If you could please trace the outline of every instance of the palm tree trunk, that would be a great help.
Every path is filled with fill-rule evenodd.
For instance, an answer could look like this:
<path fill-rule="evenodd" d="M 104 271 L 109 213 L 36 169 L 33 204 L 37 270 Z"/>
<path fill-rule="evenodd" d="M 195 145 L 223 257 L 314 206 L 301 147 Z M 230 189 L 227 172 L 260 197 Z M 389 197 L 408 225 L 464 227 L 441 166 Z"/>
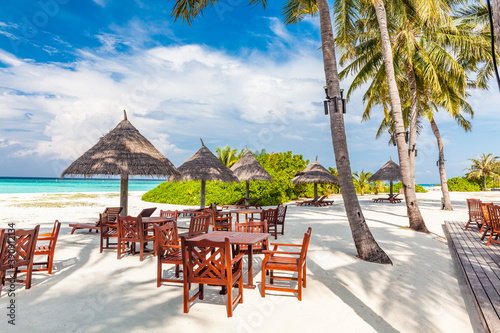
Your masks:
<path fill-rule="evenodd" d="M 410 120 L 409 127 L 410 131 L 409 136 L 409 147 L 408 152 L 410 168 L 410 176 L 412 187 L 408 188 L 415 190 L 415 158 L 416 144 L 417 128 L 418 106 L 418 95 L 416 81 L 414 73 L 413 68 L 409 62 L 405 61 L 406 68 L 408 77 L 408 82 L 411 95 L 411 101 Z"/>
<path fill-rule="evenodd" d="M 372 262 L 381 263 L 392 263 L 390 259 L 387 255 L 380 247 L 375 240 L 366 222 L 358 201 L 353 183 L 344 124 L 341 101 L 337 99 L 337 106 L 339 111 L 335 113 L 335 108 L 333 100 L 329 101 L 330 113 L 330 122 L 332 134 L 332 138 L 339 182 L 341 189 L 347 216 L 358 255 L 361 259 Z M 317 3 L 320 16 L 322 47 L 325 74 L 329 95 L 340 97 L 340 89 L 336 59 L 335 54 L 335 47 L 331 19 L 327 0 L 318 0 Z"/>
<path fill-rule="evenodd" d="M 486 184 L 486 178 L 487 178 L 485 174 L 483 177 L 483 181 L 484 191 L 486 192 L 487 191 Z"/>
<path fill-rule="evenodd" d="M 443 148 L 443 144 L 438 127 L 433 118 L 430 122 L 432 130 L 436 138 L 439 152 L 439 158 L 438 163 L 440 176 L 441 186 L 443 197 L 444 210 L 453 210 L 451 203 L 447 182 L 444 154 Z"/>
<path fill-rule="evenodd" d="M 399 94 L 395 78 L 391 46 L 387 26 L 387 19 L 384 5 L 381 0 L 372 0 L 374 5 L 381 34 L 384 60 L 390 97 L 397 145 L 400 165 L 402 174 L 402 180 L 405 196 L 410 227 L 414 231 L 429 232 L 426 226 L 418 207 L 414 186 L 411 181 L 410 166 L 405 138 L 405 132 Z"/>
<path fill-rule="evenodd" d="M 492 10 L 494 26 L 494 30 L 496 38 L 497 50 L 497 51 L 500 55 L 500 0 L 493 0 L 492 3 Z"/>

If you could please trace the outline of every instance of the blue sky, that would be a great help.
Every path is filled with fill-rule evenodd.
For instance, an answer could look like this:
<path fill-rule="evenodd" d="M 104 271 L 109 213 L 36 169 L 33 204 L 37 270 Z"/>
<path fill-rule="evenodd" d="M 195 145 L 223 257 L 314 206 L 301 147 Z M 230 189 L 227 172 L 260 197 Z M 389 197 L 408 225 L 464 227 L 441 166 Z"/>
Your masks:
<path fill-rule="evenodd" d="M 123 108 L 134 126 L 178 167 L 200 147 L 200 136 L 211 150 L 224 145 L 255 150 L 265 148 L 267 152 L 292 151 L 312 161 L 318 156 L 318 161 L 326 167 L 335 165 L 328 117 L 323 114 L 324 80 L 318 18 L 309 18 L 294 26 L 285 26 L 281 20 L 281 2 L 269 3 L 267 8 L 250 7 L 242 0 L 221 0 L 218 6 L 209 10 L 190 26 L 170 18 L 173 1 L 143 0 L 35 0 L 23 1 L 7 0 L 0 13 L 0 153 L 3 158 L 0 164 L 0 176 L 57 177 L 75 159 L 92 146 L 123 119 Z M 492 84 L 490 91 L 472 91 L 469 100 L 475 111 L 472 133 L 464 133 L 444 111 L 435 117 L 444 141 L 448 177 L 460 176 L 470 164 L 468 159 L 483 153 L 500 154 L 498 141 L 500 93 Z M 397 161 L 396 148 L 387 144 L 388 134 L 377 140 L 375 136 L 382 113 L 377 111 L 370 121 L 361 123 L 363 108 L 360 90 L 348 104 L 345 119 L 352 170 L 376 172 L 391 157 Z M 428 124 L 424 124 L 423 132 L 418 139 L 417 183 L 439 183 L 436 161 L 438 156 L 435 140 Z M 340 84 L 342 88 L 348 89 L 347 81 Z"/>

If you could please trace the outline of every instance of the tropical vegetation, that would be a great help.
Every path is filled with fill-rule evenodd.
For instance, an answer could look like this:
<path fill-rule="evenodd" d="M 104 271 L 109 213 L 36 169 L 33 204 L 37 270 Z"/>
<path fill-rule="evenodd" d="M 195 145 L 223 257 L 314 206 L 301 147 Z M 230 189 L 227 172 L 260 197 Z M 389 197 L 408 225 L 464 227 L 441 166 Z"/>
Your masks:
<path fill-rule="evenodd" d="M 487 189 L 487 181 L 489 177 L 493 180 L 500 180 L 500 164 L 499 157 L 491 154 L 483 154 L 474 158 L 469 159 L 473 164 L 466 170 L 470 171 L 467 177 L 469 179 L 483 179 L 483 190 L 486 191 Z"/>

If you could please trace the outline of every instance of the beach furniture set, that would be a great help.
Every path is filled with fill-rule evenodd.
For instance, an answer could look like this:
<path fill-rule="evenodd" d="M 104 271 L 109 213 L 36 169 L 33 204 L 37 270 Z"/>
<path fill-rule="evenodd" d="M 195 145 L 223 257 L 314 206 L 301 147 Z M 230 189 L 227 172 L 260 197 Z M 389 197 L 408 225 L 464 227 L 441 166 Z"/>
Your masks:
<path fill-rule="evenodd" d="M 17 282 L 24 283 L 26 289 L 31 289 L 32 272 L 44 271 L 52 275 L 53 262 L 56 245 L 61 225 L 59 221 L 55 220 L 51 233 L 39 233 L 40 225 L 38 225 L 33 229 L 0 229 L 0 293 L 3 286 L 8 282 Z M 24 280 L 18 276 L 19 273 L 25 273 Z"/>
<path fill-rule="evenodd" d="M 324 195 L 320 197 L 315 197 L 314 199 L 310 200 L 301 201 L 297 202 L 297 206 L 317 206 L 315 207 L 324 206 L 333 205 L 334 201 L 332 200 L 326 200 L 327 196 L 328 195 Z"/>
<path fill-rule="evenodd" d="M 398 199 L 399 193 L 394 193 L 396 194 L 389 194 L 389 196 L 388 197 L 380 198 L 374 198 L 373 201 L 374 203 L 379 202 L 388 202 L 394 204 L 399 203 L 403 200 L 399 198 Z"/>
<path fill-rule="evenodd" d="M 204 285 L 221 287 L 221 293 L 227 295 L 227 316 L 231 317 L 236 304 L 243 302 L 243 289 L 255 289 L 253 259 L 253 255 L 264 255 L 261 296 L 265 298 L 266 290 L 276 290 L 297 293 L 298 299 L 302 300 L 302 290 L 306 285 L 306 257 L 311 231 L 310 227 L 306 233 L 302 244 L 269 244 L 269 237 L 274 235 L 276 240 L 278 234 L 283 235 L 287 206 L 280 205 L 276 208 L 262 209 L 252 208 L 252 214 L 245 214 L 245 219 L 240 221 L 239 215 L 250 210 L 246 207 L 226 210 L 219 210 L 214 204 L 190 216 L 189 228 L 178 226 L 177 219 L 181 215 L 181 211 L 161 211 L 158 217 L 140 215 L 151 215 L 154 209 L 144 210 L 136 217 L 129 216 L 123 217 L 118 215 L 111 218 L 109 212 L 115 213 L 120 210 L 107 208 L 99 217 L 100 245 L 100 253 L 104 250 L 116 250 L 118 260 L 127 252 L 132 254 L 139 252 L 141 262 L 146 252 L 146 243 L 154 242 L 153 254 L 157 257 L 157 287 L 161 287 L 163 283 L 183 283 L 184 288 L 183 307 L 186 314 L 189 310 L 189 305 L 197 299 L 203 300 Z M 296 281 L 294 288 L 275 284 L 276 280 Z M 248 274 L 245 281 L 242 265 L 244 256 L 247 256 Z M 189 287 L 194 283 L 199 284 L 198 290 L 192 295 Z M 173 272 L 164 272 L 164 265 L 173 265 Z M 296 272 L 298 277 L 288 276 Z M 280 270 L 289 274 L 279 274 Z M 233 230 L 233 217 L 236 213 Z M 136 242 L 140 248 L 135 248 Z M 233 293 L 235 286 L 237 290 Z"/>
<path fill-rule="evenodd" d="M 477 199 L 472 198 L 467 200 L 468 212 L 469 217 L 464 230 L 473 229 L 479 231 L 481 242 L 488 236 L 487 245 L 488 247 L 492 243 L 500 243 L 499 237 L 500 233 L 500 205 L 496 205 L 492 203 L 484 203 Z"/>

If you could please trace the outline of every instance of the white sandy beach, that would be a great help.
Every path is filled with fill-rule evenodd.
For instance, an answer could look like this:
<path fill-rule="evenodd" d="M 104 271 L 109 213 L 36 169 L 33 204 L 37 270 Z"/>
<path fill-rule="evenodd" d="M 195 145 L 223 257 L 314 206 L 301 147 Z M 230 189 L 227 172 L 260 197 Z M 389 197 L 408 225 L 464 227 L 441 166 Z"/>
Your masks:
<path fill-rule="evenodd" d="M 260 297 L 260 254 L 254 257 L 254 279 L 258 289 L 244 289 L 244 303 L 237 306 L 231 319 L 226 317 L 225 298 L 213 287 L 206 288 L 204 301 L 196 301 L 188 314 L 183 314 L 182 303 L 183 293 L 182 284 L 166 284 L 156 288 L 156 258 L 150 255 L 141 263 L 138 256 L 125 255 L 121 260 L 116 260 L 116 252 L 111 249 L 99 254 L 99 235 L 81 230 L 70 236 L 69 222 L 94 222 L 105 206 L 118 206 L 118 194 L 36 194 L 0 195 L 1 227 L 15 221 L 17 228 L 28 228 L 40 224 L 42 232 L 50 232 L 55 218 L 63 223 L 56 251 L 54 275 L 43 272 L 34 273 L 31 289 L 25 290 L 23 284 L 16 284 L 16 326 L 9 325 L 6 308 L 9 301 L 4 289 L 0 298 L 0 332 L 7 332 L 145 332 L 310 332 L 479 332 L 483 331 L 469 291 L 453 253 L 447 242 L 444 227 L 444 220 L 467 221 L 466 197 L 484 198 L 488 201 L 500 202 L 500 192 L 470 193 L 451 193 L 454 212 L 440 210 L 440 190 L 418 195 L 420 208 L 431 234 L 417 233 L 408 229 L 405 204 L 373 203 L 369 194 L 359 198 L 366 219 L 376 239 L 393 261 L 394 266 L 369 263 L 358 260 L 340 195 L 332 196 L 335 205 L 327 207 L 298 207 L 290 202 L 285 223 L 285 235 L 278 238 L 279 242 L 300 243 L 308 226 L 312 226 L 312 237 L 309 249 L 307 283 L 301 303 L 292 293 L 267 292 L 265 299 Z M 131 192 L 129 198 L 129 214 L 136 215 L 145 207 L 158 207 L 157 216 L 160 209 L 182 209 L 180 206 L 147 203 L 140 200 L 142 192 Z"/>

